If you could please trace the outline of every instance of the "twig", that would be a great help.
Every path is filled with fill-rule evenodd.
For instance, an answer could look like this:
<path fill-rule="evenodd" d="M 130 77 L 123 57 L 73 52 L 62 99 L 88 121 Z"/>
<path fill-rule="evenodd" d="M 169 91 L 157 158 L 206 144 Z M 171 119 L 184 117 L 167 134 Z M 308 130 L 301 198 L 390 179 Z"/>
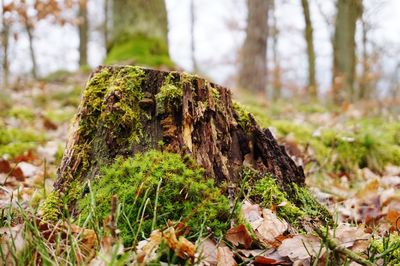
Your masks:
<path fill-rule="evenodd" d="M 362 265 L 369 266 L 376 266 L 376 264 L 362 257 L 349 249 L 346 248 L 341 246 L 340 245 L 336 240 L 332 238 L 327 234 L 326 234 L 320 229 L 316 227 L 314 229 L 317 234 L 326 242 L 328 247 L 332 250 L 344 255 L 350 259 Z"/>
<path fill-rule="evenodd" d="M 116 239 L 117 234 L 116 233 L 116 218 L 117 200 L 117 196 L 115 195 L 113 195 L 111 201 L 111 216 L 110 226 L 111 237 L 112 235 L 113 239 Z"/>

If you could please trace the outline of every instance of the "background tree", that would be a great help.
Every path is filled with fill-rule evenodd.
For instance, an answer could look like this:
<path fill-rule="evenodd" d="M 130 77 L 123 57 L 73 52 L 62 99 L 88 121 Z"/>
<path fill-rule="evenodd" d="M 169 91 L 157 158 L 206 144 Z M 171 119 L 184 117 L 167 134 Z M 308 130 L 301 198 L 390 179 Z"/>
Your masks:
<path fill-rule="evenodd" d="M 82 66 L 86 66 L 88 63 L 88 47 L 87 49 L 88 43 L 88 28 L 89 26 L 87 10 L 87 0 L 79 0 L 79 15 L 78 13 L 79 19 L 78 27 L 79 33 L 79 65 Z"/>
<path fill-rule="evenodd" d="M 276 100 L 280 98 L 282 93 L 282 88 L 281 73 L 282 71 L 281 66 L 279 60 L 278 41 L 279 39 L 279 31 L 277 23 L 276 10 L 276 1 L 274 0 L 271 3 L 270 12 L 272 16 L 271 32 L 272 44 L 272 57 L 274 66 L 272 75 L 272 79 L 273 99 Z"/>
<path fill-rule="evenodd" d="M 172 65 L 169 55 L 168 48 L 168 25 L 166 8 L 164 0 L 113 0 L 112 11 L 112 22 L 111 38 L 107 50 L 109 51 L 105 63 L 125 62 L 152 66 L 167 65 Z"/>
<path fill-rule="evenodd" d="M 356 69 L 356 44 L 355 40 L 356 24 L 362 13 L 362 0 L 337 0 L 337 12 L 335 24 L 335 31 L 333 41 L 333 78 L 332 87 L 333 99 L 336 104 L 341 104 L 346 100 L 353 101 L 356 95 L 355 92 L 354 85 Z"/>
<path fill-rule="evenodd" d="M 251 90 L 260 94 L 265 95 L 265 91 L 267 83 L 266 73 L 267 75 L 267 51 L 268 29 L 268 12 L 271 4 L 270 0 L 247 0 L 248 15 L 247 18 L 246 37 L 241 50 L 240 63 L 238 77 L 238 83 L 239 87 Z"/>
<path fill-rule="evenodd" d="M 314 46 L 313 33 L 313 28 L 312 24 L 310 11 L 309 4 L 308 0 L 301 0 L 303 11 L 305 23 L 305 31 L 304 33 L 307 46 L 308 69 L 308 80 L 307 93 L 310 98 L 315 99 L 317 98 L 317 85 L 316 78 L 315 63 L 316 59 Z"/>
<path fill-rule="evenodd" d="M 8 87 L 9 75 L 9 61 L 8 57 L 9 49 L 9 40 L 10 24 L 6 17 L 7 8 L 4 3 L 4 0 L 2 0 L 1 3 L 2 8 L 1 21 L 1 34 L 2 56 L 2 83 L 4 87 Z"/>
<path fill-rule="evenodd" d="M 191 53 L 192 67 L 192 71 L 194 72 L 198 72 L 198 66 L 195 54 L 196 49 L 195 44 L 195 25 L 196 21 L 195 8 L 195 0 L 190 0 L 190 27 L 191 47 Z"/>

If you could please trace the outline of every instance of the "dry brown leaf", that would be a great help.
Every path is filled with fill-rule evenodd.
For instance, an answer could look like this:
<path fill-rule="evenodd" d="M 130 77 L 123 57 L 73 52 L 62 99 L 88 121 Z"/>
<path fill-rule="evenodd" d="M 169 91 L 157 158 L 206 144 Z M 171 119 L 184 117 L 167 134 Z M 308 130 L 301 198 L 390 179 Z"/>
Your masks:
<path fill-rule="evenodd" d="M 0 159 L 0 173 L 9 173 L 12 169 L 9 161 L 8 161 L 4 159 Z"/>
<path fill-rule="evenodd" d="M 217 266 L 233 266 L 237 265 L 236 261 L 235 261 L 233 252 L 227 247 L 225 246 L 223 247 L 218 247 L 217 252 Z"/>
<path fill-rule="evenodd" d="M 245 201 L 242 206 L 242 212 L 245 219 L 252 227 L 254 229 L 259 226 L 259 224 L 262 220 L 262 218 L 260 214 L 260 208 L 258 204 L 252 204 L 250 203 L 251 202 Z"/>
<path fill-rule="evenodd" d="M 232 228 L 228 230 L 225 236 L 226 239 L 236 246 L 242 245 L 247 249 L 251 246 L 252 242 L 252 239 L 246 227 L 242 224 L 241 224 L 236 227 Z"/>
<path fill-rule="evenodd" d="M 284 257 L 287 256 L 290 260 L 294 262 L 300 260 L 305 260 L 310 258 L 310 253 L 313 257 L 317 257 L 318 253 L 321 257 L 325 252 L 325 249 L 322 244 L 321 248 L 321 241 L 318 237 L 311 235 L 298 235 L 294 237 L 284 240 L 278 250 L 279 255 Z"/>
<path fill-rule="evenodd" d="M 391 224 L 392 228 L 392 229 L 397 230 L 395 229 L 400 228 L 400 207 L 399 202 L 395 201 L 394 201 L 390 203 L 388 207 L 388 212 L 386 216 L 386 220 Z"/>
<path fill-rule="evenodd" d="M 24 226 L 23 224 L 19 224 L 13 227 L 6 227 L 0 228 L 0 246 L 2 253 L 5 257 L 5 261 L 0 261 L 2 263 L 5 265 L 13 265 L 14 259 L 12 258 L 12 254 L 16 254 L 23 250 L 26 244 L 26 240 L 23 232 Z"/>
<path fill-rule="evenodd" d="M 267 209 L 263 209 L 262 214 L 263 212 L 263 219 L 259 226 L 257 227 L 255 231 L 262 241 L 266 242 L 271 244 L 272 243 L 288 229 L 288 224 L 284 221 L 280 220 L 271 210 Z"/>
<path fill-rule="evenodd" d="M 210 239 L 207 238 L 201 242 L 198 248 L 198 253 L 201 261 L 204 262 L 205 262 L 211 265 L 216 265 L 217 263 L 217 247 L 214 241 Z"/>
<path fill-rule="evenodd" d="M 367 242 L 368 245 L 368 239 L 370 238 L 370 234 L 365 233 L 363 229 L 359 227 L 355 227 L 351 226 L 348 224 L 340 224 L 335 230 L 335 236 L 339 242 L 343 247 L 350 248 L 354 246 L 356 242 L 358 243 L 358 247 L 362 247 L 360 242 Z M 330 233 L 333 234 L 333 232 Z"/>

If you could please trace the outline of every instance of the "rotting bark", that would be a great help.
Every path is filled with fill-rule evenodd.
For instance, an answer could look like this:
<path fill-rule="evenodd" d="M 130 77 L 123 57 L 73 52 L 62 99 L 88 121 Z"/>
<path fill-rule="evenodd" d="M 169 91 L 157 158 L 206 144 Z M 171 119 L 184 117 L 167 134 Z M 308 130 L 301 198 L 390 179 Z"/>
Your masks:
<path fill-rule="evenodd" d="M 162 71 L 129 66 L 104 66 L 98 68 L 92 75 L 87 85 L 62 161 L 55 186 L 58 192 L 71 193 L 72 184 L 94 178 L 99 172 L 99 166 L 112 163 L 117 156 L 130 157 L 137 153 L 152 149 L 159 149 L 184 155 L 189 155 L 205 169 L 208 177 L 214 177 L 218 185 L 225 181 L 230 187 L 239 188 L 242 170 L 247 167 L 251 167 L 263 174 L 270 173 L 287 192 L 292 192 L 291 184 L 304 185 L 304 175 L 302 167 L 296 165 L 286 152 L 283 146 L 279 145 L 269 130 L 260 128 L 253 117 L 233 103 L 230 90 L 201 78 L 184 73 Z"/>

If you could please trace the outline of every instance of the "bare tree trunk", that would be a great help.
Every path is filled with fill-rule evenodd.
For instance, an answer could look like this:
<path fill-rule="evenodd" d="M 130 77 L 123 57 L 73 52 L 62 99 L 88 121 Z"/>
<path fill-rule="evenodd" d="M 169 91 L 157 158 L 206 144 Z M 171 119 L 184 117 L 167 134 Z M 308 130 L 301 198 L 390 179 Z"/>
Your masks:
<path fill-rule="evenodd" d="M 108 54 L 106 59 L 106 63 L 124 62 L 132 64 L 141 64 L 153 66 L 159 65 L 163 63 L 160 59 L 164 59 L 164 62 L 169 60 L 168 41 L 168 26 L 166 6 L 164 0 L 113 0 L 112 11 L 112 35 L 109 44 Z"/>
<path fill-rule="evenodd" d="M 106 51 L 107 54 L 109 50 L 109 23 L 110 15 L 109 17 L 110 7 L 110 1 L 108 0 L 104 0 L 104 7 L 103 5 L 104 11 L 104 18 L 103 29 L 104 47 Z"/>
<path fill-rule="evenodd" d="M 279 60 L 278 42 L 279 38 L 279 30 L 277 26 L 277 21 L 275 11 L 276 13 L 275 7 L 276 1 L 274 0 L 272 2 L 271 8 L 272 18 L 272 33 L 271 31 L 272 39 L 272 45 L 273 61 L 274 65 L 273 74 L 273 78 L 272 82 L 273 88 L 273 99 L 276 100 L 280 98 L 281 98 L 282 85 L 281 78 L 281 68 Z"/>
<path fill-rule="evenodd" d="M 372 89 L 370 79 L 371 70 L 370 67 L 370 60 L 368 52 L 368 35 L 369 27 L 368 22 L 363 18 L 361 19 L 362 31 L 362 72 L 359 80 L 358 93 L 358 99 L 367 99 L 371 97 Z"/>
<path fill-rule="evenodd" d="M 351 102 L 355 99 L 356 94 L 354 88 L 356 61 L 356 45 L 355 41 L 356 23 L 362 12 L 362 0 L 337 0 L 337 12 L 333 45 L 333 78 L 332 87 L 333 99 L 336 104 L 340 104 L 347 100 Z"/>
<path fill-rule="evenodd" d="M 195 0 L 190 0 L 190 16 L 191 22 L 190 22 L 191 50 L 192 67 L 192 71 L 196 73 L 197 71 L 198 73 L 198 67 L 196 58 L 195 53 L 196 49 L 195 44 L 195 24 L 196 20 L 195 13 Z"/>
<path fill-rule="evenodd" d="M 248 14 L 246 32 L 246 37 L 241 51 L 238 81 L 238 85 L 242 88 L 247 89 L 265 96 L 265 92 L 267 83 L 267 51 L 268 29 L 268 13 L 270 5 L 270 0 L 247 0 Z"/>
<path fill-rule="evenodd" d="M 2 7 L 2 30 L 1 34 L 2 48 L 2 53 L 3 57 L 2 62 L 2 68 L 3 86 L 6 88 L 8 86 L 9 80 L 9 61 L 8 57 L 9 39 L 9 32 L 10 28 L 8 24 L 5 19 L 4 12 L 4 0 L 1 1 Z"/>
<path fill-rule="evenodd" d="M 35 51 L 33 45 L 33 28 L 29 23 L 28 21 L 25 21 L 25 27 L 28 37 L 30 54 L 31 58 L 32 65 L 32 69 L 31 71 L 33 78 L 37 79 L 38 77 L 37 72 L 38 68 L 37 64 Z"/>
<path fill-rule="evenodd" d="M 80 0 L 79 3 L 79 14 L 78 14 L 80 22 L 78 27 L 79 33 L 79 66 L 84 66 L 88 65 L 88 59 L 87 61 L 88 53 L 88 48 L 87 50 L 88 42 L 88 29 L 89 25 L 88 25 L 87 4 L 87 0 Z"/>
<path fill-rule="evenodd" d="M 307 45 L 308 68 L 308 81 L 307 92 L 308 96 L 312 99 L 316 99 L 318 94 L 317 89 L 316 74 L 315 59 L 316 61 L 315 53 L 313 35 L 313 28 L 312 24 L 311 17 L 308 0 L 301 0 L 302 4 L 305 23 L 305 38 Z"/>

